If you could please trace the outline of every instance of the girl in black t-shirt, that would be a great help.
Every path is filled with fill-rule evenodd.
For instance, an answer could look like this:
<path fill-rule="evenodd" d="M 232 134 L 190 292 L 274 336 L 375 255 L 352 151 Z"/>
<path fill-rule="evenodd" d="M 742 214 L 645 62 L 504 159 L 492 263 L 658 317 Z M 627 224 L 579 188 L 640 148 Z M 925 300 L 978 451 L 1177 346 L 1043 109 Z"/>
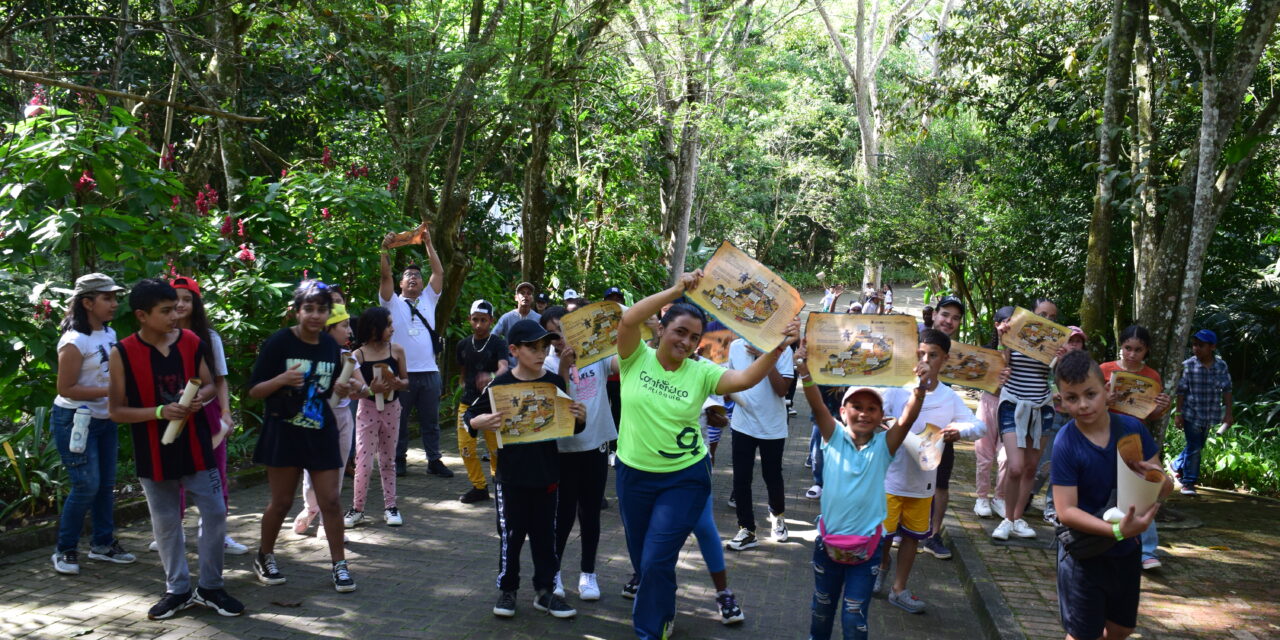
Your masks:
<path fill-rule="evenodd" d="M 262 519 L 261 546 L 253 565 L 259 581 L 270 586 L 286 582 L 274 559 L 274 545 L 283 521 L 291 507 L 303 470 L 311 473 L 329 544 L 335 590 L 342 592 L 355 591 L 356 585 L 349 572 L 345 558 L 337 479 L 343 465 L 339 449 L 336 422 L 328 400 L 332 394 L 347 395 L 352 383 L 338 383 L 335 379 L 340 371 L 340 347 L 324 330 L 332 304 L 327 285 L 315 280 L 304 282 L 295 290 L 292 307 L 298 324 L 276 332 L 262 346 L 251 377 L 249 396 L 265 400 L 263 424 L 254 457 L 255 462 L 266 465 L 271 495 Z"/>

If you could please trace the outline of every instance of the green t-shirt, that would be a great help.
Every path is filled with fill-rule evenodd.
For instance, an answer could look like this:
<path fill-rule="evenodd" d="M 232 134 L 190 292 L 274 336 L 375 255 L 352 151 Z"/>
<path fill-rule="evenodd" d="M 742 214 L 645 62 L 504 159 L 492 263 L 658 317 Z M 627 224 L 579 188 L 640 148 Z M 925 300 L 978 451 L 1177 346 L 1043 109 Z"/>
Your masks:
<path fill-rule="evenodd" d="M 707 455 L 698 420 L 706 398 L 714 392 L 725 369 L 707 360 L 685 360 L 676 371 L 666 371 L 658 361 L 655 350 L 642 342 L 628 358 L 620 360 L 622 410 L 617 455 L 627 466 L 647 472 L 669 472 L 681 470 L 697 462 Z"/>

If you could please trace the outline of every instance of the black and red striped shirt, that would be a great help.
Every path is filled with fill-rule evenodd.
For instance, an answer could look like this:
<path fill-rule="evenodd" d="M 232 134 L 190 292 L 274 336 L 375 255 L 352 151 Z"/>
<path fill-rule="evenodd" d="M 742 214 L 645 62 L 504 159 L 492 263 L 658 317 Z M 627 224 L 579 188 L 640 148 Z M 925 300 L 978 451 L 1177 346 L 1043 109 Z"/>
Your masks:
<path fill-rule="evenodd" d="M 126 399 L 130 407 L 147 408 L 179 401 L 188 379 L 198 376 L 198 364 L 207 354 L 208 346 L 190 330 L 181 330 L 179 336 L 169 347 L 169 355 L 162 355 L 156 347 L 140 339 L 136 333 L 120 341 L 116 347 L 120 352 L 125 374 Z M 137 476 L 157 481 L 172 480 L 203 470 L 215 468 L 210 426 L 204 410 L 192 413 L 178 438 L 172 444 L 162 445 L 160 440 L 168 424 L 168 420 L 153 420 L 131 424 Z"/>

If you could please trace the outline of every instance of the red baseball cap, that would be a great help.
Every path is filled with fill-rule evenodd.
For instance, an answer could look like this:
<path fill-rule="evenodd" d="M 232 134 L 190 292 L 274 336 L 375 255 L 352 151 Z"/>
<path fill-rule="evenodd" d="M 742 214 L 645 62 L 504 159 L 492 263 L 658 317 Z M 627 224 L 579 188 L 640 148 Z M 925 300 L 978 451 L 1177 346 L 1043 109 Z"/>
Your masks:
<path fill-rule="evenodd" d="M 175 289 L 185 289 L 190 291 L 198 296 L 202 295 L 198 283 L 192 278 L 182 276 L 178 276 L 170 280 L 170 285 Z"/>

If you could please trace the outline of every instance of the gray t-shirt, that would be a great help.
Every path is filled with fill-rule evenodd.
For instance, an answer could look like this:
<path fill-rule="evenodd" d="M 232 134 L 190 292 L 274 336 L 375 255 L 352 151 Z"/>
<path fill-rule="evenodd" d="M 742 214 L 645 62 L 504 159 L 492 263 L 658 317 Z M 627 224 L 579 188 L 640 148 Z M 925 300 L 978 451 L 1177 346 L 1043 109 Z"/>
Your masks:
<path fill-rule="evenodd" d="M 516 309 L 507 312 L 500 317 L 497 323 L 494 327 L 493 332 L 507 339 L 509 330 L 513 327 L 516 322 L 525 319 L 530 319 L 536 322 L 540 321 L 540 314 L 531 308 L 526 316 L 522 317 Z"/>

